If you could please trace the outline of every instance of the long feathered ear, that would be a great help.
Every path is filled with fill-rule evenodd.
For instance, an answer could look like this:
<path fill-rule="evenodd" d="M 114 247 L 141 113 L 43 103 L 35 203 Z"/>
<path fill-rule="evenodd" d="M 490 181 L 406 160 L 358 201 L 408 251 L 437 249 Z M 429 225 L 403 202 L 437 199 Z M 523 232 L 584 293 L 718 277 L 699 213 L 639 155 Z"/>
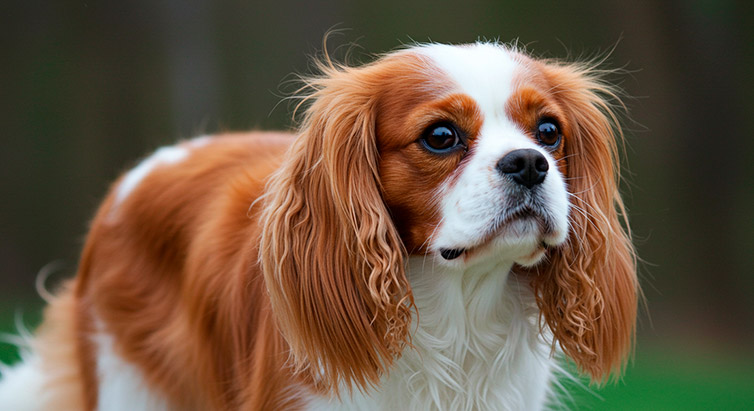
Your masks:
<path fill-rule="evenodd" d="M 314 90 L 301 132 L 282 166 L 269 180 L 261 222 L 264 226 L 261 240 L 260 259 L 274 314 L 280 329 L 290 345 L 295 369 L 320 387 L 337 393 L 339 388 L 366 388 L 375 383 L 408 342 L 413 299 L 404 270 L 405 249 L 381 196 L 375 133 L 374 92 L 369 75 L 374 66 L 356 69 L 329 65 L 321 67 L 325 75 L 308 81 Z"/>
<path fill-rule="evenodd" d="M 622 371 L 633 342 L 637 310 L 638 283 L 636 276 L 636 257 L 631 241 L 623 203 L 619 193 L 619 157 L 616 143 L 623 138 L 609 101 L 617 98 L 609 85 L 600 80 L 598 73 L 586 66 L 552 64 L 545 65 L 543 71 L 548 78 L 554 95 L 565 110 L 570 130 L 566 136 L 565 157 L 567 172 L 566 179 L 570 196 L 570 237 L 562 248 L 554 250 L 533 279 L 533 285 L 543 317 L 563 351 L 575 361 L 580 371 L 589 374 L 593 382 L 603 382 L 611 375 L 619 375 Z"/>

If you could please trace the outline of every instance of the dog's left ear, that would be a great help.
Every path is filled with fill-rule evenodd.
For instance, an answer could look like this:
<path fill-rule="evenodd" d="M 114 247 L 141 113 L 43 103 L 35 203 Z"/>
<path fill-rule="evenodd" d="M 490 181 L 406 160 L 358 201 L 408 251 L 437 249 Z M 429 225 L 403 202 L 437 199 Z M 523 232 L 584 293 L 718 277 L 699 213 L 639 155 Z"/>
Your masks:
<path fill-rule="evenodd" d="M 565 156 L 570 204 L 569 238 L 564 246 L 551 252 L 547 261 L 534 270 L 533 285 L 544 320 L 553 332 L 555 340 L 567 355 L 574 360 L 581 371 L 587 373 L 594 382 L 604 382 L 609 376 L 621 373 L 633 342 L 637 310 L 638 284 L 636 274 L 636 256 L 630 239 L 624 206 L 619 193 L 619 166 L 617 144 L 622 137 L 617 120 L 609 102 L 615 95 L 610 86 L 601 80 L 595 71 L 585 66 L 569 65 L 551 63 L 543 66 L 542 70 L 548 79 L 553 94 L 564 109 L 569 129 L 565 135 Z"/>
<path fill-rule="evenodd" d="M 322 64 L 323 76 L 309 80 L 314 90 L 301 133 L 289 152 L 285 162 L 268 183 L 261 223 L 264 227 L 261 242 L 260 259 L 275 318 L 290 347 L 296 370 L 324 389 L 337 393 L 340 388 L 365 388 L 376 383 L 408 341 L 413 299 L 405 272 L 405 249 L 381 194 L 375 130 L 375 71 L 374 65 L 358 68 L 337 67 Z"/>

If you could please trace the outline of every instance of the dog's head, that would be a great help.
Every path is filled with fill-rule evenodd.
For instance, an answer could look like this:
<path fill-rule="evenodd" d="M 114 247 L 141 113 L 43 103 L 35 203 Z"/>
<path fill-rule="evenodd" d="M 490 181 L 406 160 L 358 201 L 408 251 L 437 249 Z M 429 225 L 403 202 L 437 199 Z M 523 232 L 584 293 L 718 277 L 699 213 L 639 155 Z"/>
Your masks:
<path fill-rule="evenodd" d="M 293 358 L 300 371 L 308 370 L 324 387 L 337 391 L 339 385 L 364 387 L 376 382 L 409 341 L 413 296 L 404 270 L 407 255 L 427 255 L 438 264 L 461 268 L 493 259 L 515 262 L 527 274 L 545 322 L 563 351 L 596 381 L 620 370 L 630 346 L 635 322 L 637 289 L 633 249 L 618 215 L 624 209 L 618 193 L 617 122 L 607 100 L 613 96 L 610 88 L 587 66 L 536 60 L 510 48 L 492 43 L 457 46 L 436 45 L 416 46 L 384 56 L 375 62 L 358 68 L 321 64 L 322 75 L 308 80 L 312 90 L 303 127 L 284 164 L 269 180 L 261 222 L 263 229 L 260 256 L 275 317 L 292 350 Z"/>

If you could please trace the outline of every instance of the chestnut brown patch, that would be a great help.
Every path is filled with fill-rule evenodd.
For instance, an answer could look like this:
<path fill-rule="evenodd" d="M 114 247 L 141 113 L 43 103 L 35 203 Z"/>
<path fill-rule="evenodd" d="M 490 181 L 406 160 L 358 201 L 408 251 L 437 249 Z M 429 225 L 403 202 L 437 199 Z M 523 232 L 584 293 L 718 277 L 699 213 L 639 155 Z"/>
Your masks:
<path fill-rule="evenodd" d="M 437 192 L 442 183 L 459 174 L 465 153 L 472 148 L 482 126 L 483 118 L 480 110 L 474 100 L 465 94 L 453 93 L 449 88 L 450 80 L 434 76 L 425 78 L 403 75 L 396 81 L 390 83 L 378 106 L 376 130 L 380 155 L 380 173 L 384 198 L 408 252 L 420 254 L 425 253 L 428 241 L 440 220 Z M 432 153 L 422 146 L 420 140 L 425 130 L 438 123 L 452 123 L 461 135 L 467 149 L 445 154 Z"/>

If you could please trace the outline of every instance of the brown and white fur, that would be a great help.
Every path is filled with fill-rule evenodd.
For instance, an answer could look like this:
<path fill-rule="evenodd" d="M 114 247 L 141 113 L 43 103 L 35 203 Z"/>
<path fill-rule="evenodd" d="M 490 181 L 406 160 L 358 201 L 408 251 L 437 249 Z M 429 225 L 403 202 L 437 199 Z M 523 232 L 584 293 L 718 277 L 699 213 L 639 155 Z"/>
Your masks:
<path fill-rule="evenodd" d="M 76 276 L 59 291 L 21 364 L 5 370 L 0 386 L 0 409 L 141 410 L 411 409 L 541 409 L 548 404 L 558 352 L 562 352 L 596 383 L 621 371 L 632 342 L 638 296 L 634 252 L 620 216 L 625 211 L 618 192 L 617 123 L 609 104 L 612 89 L 588 66 L 533 59 L 511 47 L 488 43 L 465 45 L 415 45 L 358 68 L 322 63 L 320 76 L 308 80 L 305 117 L 297 133 L 226 134 L 187 141 L 160 149 L 114 183 L 92 224 Z"/>

